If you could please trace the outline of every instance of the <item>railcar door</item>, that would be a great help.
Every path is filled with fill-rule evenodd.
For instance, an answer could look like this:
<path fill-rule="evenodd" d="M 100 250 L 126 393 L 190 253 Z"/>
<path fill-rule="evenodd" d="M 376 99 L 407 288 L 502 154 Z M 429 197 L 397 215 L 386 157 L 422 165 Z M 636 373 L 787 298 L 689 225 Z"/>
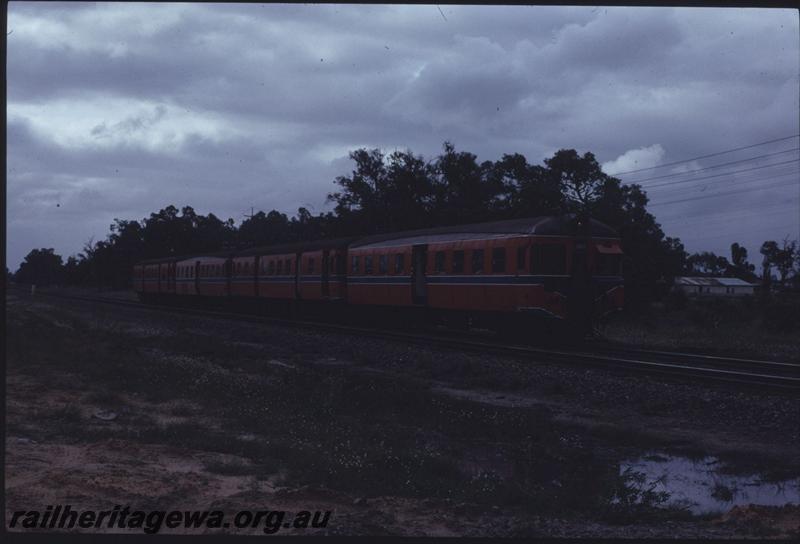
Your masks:
<path fill-rule="evenodd" d="M 301 269 L 301 261 L 302 253 L 298 251 L 295 255 L 294 272 L 294 293 L 295 299 L 300 300 L 301 298 L 299 286 L 300 277 Z"/>
<path fill-rule="evenodd" d="M 576 332 L 581 333 L 591 332 L 592 328 L 593 302 L 593 294 L 588 259 L 589 237 L 576 237 L 574 244 L 568 306 L 568 316 Z"/>
<path fill-rule="evenodd" d="M 328 298 L 330 294 L 329 279 L 330 281 L 330 265 L 329 261 L 330 259 L 329 250 L 324 250 L 322 255 L 321 264 L 321 269 L 322 279 L 321 277 L 322 297 L 324 298 Z"/>
<path fill-rule="evenodd" d="M 232 293 L 231 284 L 232 284 L 233 262 L 232 257 L 228 257 L 225 261 L 222 268 L 225 276 L 225 283 L 226 289 L 225 296 L 230 297 Z"/>
<path fill-rule="evenodd" d="M 416 245 L 412 246 L 412 300 L 414 304 L 427 304 L 427 280 L 426 276 L 427 250 L 428 246 L 426 245 Z"/>

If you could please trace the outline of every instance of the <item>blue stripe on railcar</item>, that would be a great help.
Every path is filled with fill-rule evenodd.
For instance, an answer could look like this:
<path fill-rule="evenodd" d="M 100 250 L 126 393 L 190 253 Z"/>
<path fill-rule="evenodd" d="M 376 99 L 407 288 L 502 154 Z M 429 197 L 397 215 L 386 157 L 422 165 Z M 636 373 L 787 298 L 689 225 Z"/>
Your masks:
<path fill-rule="evenodd" d="M 406 285 L 411 283 L 411 276 L 352 276 L 348 278 L 348 283 L 359 284 L 357 283 L 366 284 L 391 284 L 395 285 L 399 284 Z"/>
<path fill-rule="evenodd" d="M 499 275 L 429 275 L 424 278 L 428 284 L 443 285 L 538 285 L 550 278 L 567 278 L 567 275 L 533 275 L 521 276 Z M 348 283 L 359 284 L 411 284 L 411 276 L 355 276 L 348 278 Z"/>

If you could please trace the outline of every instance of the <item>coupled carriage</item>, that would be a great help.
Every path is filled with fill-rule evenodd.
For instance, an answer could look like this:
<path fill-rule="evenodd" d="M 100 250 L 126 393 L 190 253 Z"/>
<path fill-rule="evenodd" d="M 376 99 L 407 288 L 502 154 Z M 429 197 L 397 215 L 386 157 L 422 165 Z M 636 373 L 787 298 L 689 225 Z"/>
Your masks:
<path fill-rule="evenodd" d="M 147 260 L 134 265 L 134 289 L 144 301 L 190 301 L 288 312 L 358 316 L 418 322 L 440 322 L 461 327 L 512 328 L 524 329 L 533 323 L 557 324 L 585 332 L 597 318 L 623 307 L 622 246 L 616 231 L 598 221 L 567 216 L 548 216 L 382 234 L 372 236 L 280 245 L 231 252 Z"/>

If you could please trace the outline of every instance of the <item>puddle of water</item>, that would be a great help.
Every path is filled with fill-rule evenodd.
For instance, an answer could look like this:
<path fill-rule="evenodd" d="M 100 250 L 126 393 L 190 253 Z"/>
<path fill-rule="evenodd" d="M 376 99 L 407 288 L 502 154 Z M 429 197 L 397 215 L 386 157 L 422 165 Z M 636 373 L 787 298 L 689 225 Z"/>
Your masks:
<path fill-rule="evenodd" d="M 781 506 L 787 504 L 800 504 L 800 478 L 774 482 L 767 482 L 757 475 L 737 475 L 721 474 L 717 472 L 721 465 L 720 461 L 714 457 L 707 457 L 697 460 L 679 456 L 661 455 L 648 455 L 643 457 L 622 462 L 620 466 L 620 475 L 627 469 L 644 474 L 646 479 L 645 488 L 662 478 L 653 491 L 666 491 L 671 496 L 667 504 L 687 507 L 694 515 L 729 510 L 735 506 L 751 504 L 771 506 Z"/>

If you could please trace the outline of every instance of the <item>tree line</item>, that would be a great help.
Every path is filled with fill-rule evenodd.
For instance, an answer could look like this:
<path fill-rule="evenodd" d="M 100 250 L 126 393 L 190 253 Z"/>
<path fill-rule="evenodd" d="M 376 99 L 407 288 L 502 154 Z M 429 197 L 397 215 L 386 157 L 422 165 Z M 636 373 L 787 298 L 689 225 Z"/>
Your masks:
<path fill-rule="evenodd" d="M 13 276 L 20 283 L 54 283 L 96 285 L 123 288 L 130 286 L 132 264 L 143 259 L 248 248 L 258 246 L 326 238 L 365 235 L 409 229 L 566 213 L 587 213 L 619 231 L 625 255 L 624 272 L 629 300 L 647 304 L 677 275 L 730 275 L 752 281 L 758 278 L 754 264 L 749 263 L 746 249 L 735 243 L 731 246 L 731 259 L 706 252 L 688 255 L 680 239 L 667 236 L 652 214 L 647 211 L 648 197 L 640 185 L 625 183 L 604 173 L 591 152 L 581 155 L 573 149 L 561 149 L 541 165 L 530 164 L 522 154 L 504 154 L 499 160 L 479 162 L 475 154 L 458 150 L 446 141 L 440 154 L 429 161 L 409 150 L 387 154 L 378 149 L 357 149 L 349 154 L 355 166 L 350 174 L 335 178 L 335 190 L 326 196 L 334 210 L 314 215 L 302 207 L 291 217 L 278 210 L 256 212 L 237 227 L 233 219 L 222 220 L 213 214 L 200 215 L 190 206 L 168 206 L 141 220 L 115 219 L 105 240 L 86 242 L 82 252 L 64 260 L 51 249 L 33 249 Z M 800 255 L 796 242 L 785 240 L 782 246 L 771 240 L 763 244 L 761 277 L 770 278 L 775 267 L 783 284 L 791 277 L 797 284 Z"/>

